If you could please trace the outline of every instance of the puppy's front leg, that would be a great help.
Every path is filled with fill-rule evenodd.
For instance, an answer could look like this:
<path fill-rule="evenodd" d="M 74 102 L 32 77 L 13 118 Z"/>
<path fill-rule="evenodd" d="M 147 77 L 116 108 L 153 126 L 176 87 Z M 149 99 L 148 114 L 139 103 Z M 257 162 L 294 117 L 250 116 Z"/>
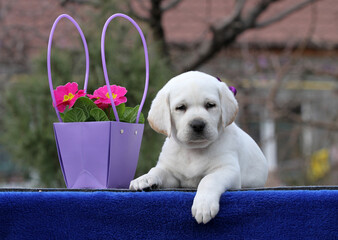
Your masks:
<path fill-rule="evenodd" d="M 173 176 L 171 172 L 162 167 L 157 166 L 153 168 L 148 172 L 148 173 L 132 181 L 131 181 L 129 189 L 138 191 L 161 187 L 162 188 L 169 188 L 178 187 L 179 183 L 177 179 Z"/>
<path fill-rule="evenodd" d="M 192 214 L 195 218 L 198 223 L 203 223 L 205 224 L 215 217 L 219 211 L 219 201 L 222 194 L 228 189 L 239 189 L 241 185 L 240 173 L 239 166 L 230 166 L 226 167 L 223 167 L 205 176 L 200 182 L 198 186 L 197 192 L 193 203 L 192 210 Z"/>

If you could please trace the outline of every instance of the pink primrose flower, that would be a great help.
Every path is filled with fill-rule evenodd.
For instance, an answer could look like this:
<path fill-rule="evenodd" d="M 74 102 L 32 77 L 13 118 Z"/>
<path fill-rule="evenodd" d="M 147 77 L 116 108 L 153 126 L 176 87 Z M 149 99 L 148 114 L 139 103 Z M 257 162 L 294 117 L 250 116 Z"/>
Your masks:
<path fill-rule="evenodd" d="M 70 108 L 74 105 L 75 101 L 80 97 L 85 96 L 84 90 L 78 90 L 78 84 L 74 82 L 70 83 L 68 82 L 66 85 L 62 86 L 58 86 L 54 92 L 57 107 L 60 112 L 64 112 L 67 106 Z"/>
<path fill-rule="evenodd" d="M 104 109 L 110 106 L 111 106 L 110 96 L 109 95 L 107 86 L 106 85 L 102 87 L 101 87 L 96 90 L 95 90 L 93 95 L 87 94 L 87 96 L 91 99 L 95 100 L 94 102 L 99 108 Z M 119 105 L 119 104 L 127 102 L 127 98 L 124 96 L 127 92 L 126 88 L 114 85 L 110 86 L 112 93 L 112 98 L 113 96 L 115 106 Z"/>

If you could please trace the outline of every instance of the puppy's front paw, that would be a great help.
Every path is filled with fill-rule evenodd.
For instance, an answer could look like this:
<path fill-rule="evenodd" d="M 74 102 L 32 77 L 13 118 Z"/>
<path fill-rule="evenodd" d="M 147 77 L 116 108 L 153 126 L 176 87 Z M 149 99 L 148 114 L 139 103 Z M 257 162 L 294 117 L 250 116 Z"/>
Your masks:
<path fill-rule="evenodd" d="M 193 216 L 199 224 L 203 222 L 204 224 L 208 223 L 211 219 L 215 217 L 219 211 L 219 200 L 216 198 L 205 196 L 200 196 L 196 195 L 196 196 L 193 203 L 192 210 L 192 214 Z"/>
<path fill-rule="evenodd" d="M 132 181 L 131 182 L 129 188 L 129 189 L 134 190 L 140 191 L 145 190 L 151 190 L 151 189 L 159 187 L 162 184 L 160 178 L 156 176 L 148 175 L 150 174 L 146 174 Z"/>

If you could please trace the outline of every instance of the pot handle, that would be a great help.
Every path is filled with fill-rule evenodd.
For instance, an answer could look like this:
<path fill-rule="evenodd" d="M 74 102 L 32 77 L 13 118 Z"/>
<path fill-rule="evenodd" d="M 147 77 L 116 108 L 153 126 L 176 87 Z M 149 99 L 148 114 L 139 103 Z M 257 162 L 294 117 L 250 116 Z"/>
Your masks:
<path fill-rule="evenodd" d="M 52 80 L 51 71 L 51 52 L 52 40 L 54 33 L 56 27 L 58 23 L 62 18 L 66 18 L 68 19 L 74 24 L 78 31 L 82 39 L 83 45 L 85 50 L 86 64 L 86 68 L 84 86 L 84 92 L 86 93 L 87 89 L 89 73 L 89 55 L 87 43 L 83 33 L 80 27 L 76 21 L 70 16 L 66 14 L 62 14 L 56 19 L 52 27 L 49 37 L 47 53 L 47 67 L 48 77 L 51 95 L 53 103 L 54 108 L 56 112 L 56 114 L 60 122 L 63 122 L 60 116 L 59 110 L 57 108 Z"/>
<path fill-rule="evenodd" d="M 145 101 L 148 88 L 149 80 L 149 63 L 148 52 L 146 43 L 145 38 L 140 27 L 138 25 L 133 19 L 126 15 L 121 13 L 117 13 L 108 18 L 103 28 L 101 38 L 101 53 L 102 65 L 105 79 L 108 91 L 112 105 L 113 111 L 116 119 L 119 123 L 119 119 L 118 115 L 113 99 L 109 81 L 105 57 L 105 36 L 107 28 L 109 24 L 114 18 L 119 17 L 125 18 L 127 20 L 133 24 L 137 30 L 142 40 L 144 50 L 145 58 L 146 75 L 145 82 L 144 92 L 143 95 L 138 112 L 136 120 L 136 123 L 138 123 L 141 112 Z"/>

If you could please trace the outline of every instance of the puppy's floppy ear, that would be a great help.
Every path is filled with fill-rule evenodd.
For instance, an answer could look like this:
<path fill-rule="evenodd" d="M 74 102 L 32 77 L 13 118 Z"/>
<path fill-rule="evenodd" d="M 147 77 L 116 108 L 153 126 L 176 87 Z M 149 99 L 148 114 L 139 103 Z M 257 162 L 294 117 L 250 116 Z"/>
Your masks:
<path fill-rule="evenodd" d="M 165 87 L 164 86 L 157 94 L 151 105 L 151 106 L 150 110 L 148 114 L 148 121 L 152 129 L 153 129 L 157 132 L 165 135 L 169 137 L 170 137 L 171 133 L 171 121 L 169 103 L 169 93 Z"/>
<path fill-rule="evenodd" d="M 235 119 L 238 112 L 238 105 L 237 101 L 234 96 L 233 92 L 229 90 L 228 86 L 223 82 L 220 83 L 219 93 L 221 102 L 222 120 L 223 126 L 225 127 L 231 124 Z"/>

